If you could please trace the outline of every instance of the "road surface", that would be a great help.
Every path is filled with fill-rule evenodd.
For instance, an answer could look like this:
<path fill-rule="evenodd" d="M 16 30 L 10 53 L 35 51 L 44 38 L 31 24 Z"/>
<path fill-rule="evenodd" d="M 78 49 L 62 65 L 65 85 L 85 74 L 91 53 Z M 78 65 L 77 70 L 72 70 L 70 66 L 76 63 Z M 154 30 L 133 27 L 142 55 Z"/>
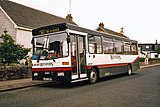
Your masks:
<path fill-rule="evenodd" d="M 75 83 L 68 87 L 65 87 L 64 85 L 56 83 L 45 84 L 40 86 L 33 87 L 5 92 L 1 92 L 0 95 L 0 107 L 29 107 L 27 106 L 34 107 L 160 107 L 160 66 L 155 66 L 157 67 L 146 68 L 137 70 L 132 76 L 128 76 L 122 75 L 114 76 L 101 79 L 98 83 L 91 85 L 86 81 Z"/>

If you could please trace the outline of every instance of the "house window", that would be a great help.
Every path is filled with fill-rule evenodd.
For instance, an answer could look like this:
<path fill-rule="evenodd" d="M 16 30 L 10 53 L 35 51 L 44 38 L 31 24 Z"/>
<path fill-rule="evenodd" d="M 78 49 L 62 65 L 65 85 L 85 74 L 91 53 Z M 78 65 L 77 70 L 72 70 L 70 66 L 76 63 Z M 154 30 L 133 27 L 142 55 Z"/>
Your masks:
<path fill-rule="evenodd" d="M 147 46 L 146 45 L 146 49 L 149 49 L 151 47 Z"/>

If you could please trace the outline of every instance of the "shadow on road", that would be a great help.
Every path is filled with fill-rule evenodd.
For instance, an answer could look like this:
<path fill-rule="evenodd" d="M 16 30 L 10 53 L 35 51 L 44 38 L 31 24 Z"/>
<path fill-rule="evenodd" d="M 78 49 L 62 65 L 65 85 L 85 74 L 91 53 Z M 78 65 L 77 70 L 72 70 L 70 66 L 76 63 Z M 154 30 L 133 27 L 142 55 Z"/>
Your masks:
<path fill-rule="evenodd" d="M 137 73 L 133 73 L 131 74 L 133 75 L 129 76 L 126 74 L 120 74 L 106 77 L 102 78 L 100 78 L 98 82 L 102 82 L 111 80 L 116 79 L 124 78 L 127 77 L 131 77 L 135 75 L 137 75 Z"/>
<path fill-rule="evenodd" d="M 37 87 L 50 88 L 57 88 L 64 89 L 75 88 L 89 85 L 93 85 L 95 84 L 90 84 L 88 80 L 84 81 L 83 81 L 72 83 L 68 84 L 70 83 L 55 82 L 51 82 L 40 85 Z M 125 74 L 120 74 L 118 75 L 110 76 L 98 79 L 97 83 L 96 84 L 102 83 L 106 81 L 109 81 L 118 79 L 127 77 L 129 77 Z M 134 77 L 133 76 L 139 74 L 137 73 L 133 73 L 132 76 L 129 76 L 130 77 Z"/>

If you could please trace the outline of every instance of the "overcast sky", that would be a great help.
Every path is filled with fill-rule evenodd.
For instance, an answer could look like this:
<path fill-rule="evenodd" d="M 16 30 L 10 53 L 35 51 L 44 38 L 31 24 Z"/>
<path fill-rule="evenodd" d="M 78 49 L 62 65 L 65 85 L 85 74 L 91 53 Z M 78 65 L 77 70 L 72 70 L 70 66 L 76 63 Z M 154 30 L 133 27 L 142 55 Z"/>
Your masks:
<path fill-rule="evenodd" d="M 106 28 L 119 32 L 121 27 L 124 27 L 124 34 L 130 38 L 136 40 L 140 43 L 155 43 L 156 39 L 160 42 L 160 0 L 71 0 L 71 9 L 69 9 L 70 0 L 10 0 L 33 8 L 34 8 L 65 18 L 68 13 L 71 13 L 73 17 L 74 22 L 76 22 L 79 26 L 90 29 L 94 30 L 98 27 L 99 23 L 103 22 Z"/>

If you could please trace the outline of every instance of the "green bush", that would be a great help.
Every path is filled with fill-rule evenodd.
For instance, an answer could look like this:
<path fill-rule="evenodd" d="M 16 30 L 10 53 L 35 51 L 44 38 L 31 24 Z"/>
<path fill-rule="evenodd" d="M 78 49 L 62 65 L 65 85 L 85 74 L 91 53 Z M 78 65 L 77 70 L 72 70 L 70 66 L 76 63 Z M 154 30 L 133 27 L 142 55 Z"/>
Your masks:
<path fill-rule="evenodd" d="M 7 65 L 14 62 L 18 62 L 18 60 L 25 59 L 26 59 L 26 56 L 30 50 L 31 49 L 23 48 L 23 46 L 15 43 L 15 40 L 13 40 L 12 36 L 6 33 L 4 35 L 3 33 L 0 37 L 0 38 L 2 42 L 0 42 L 0 61 L 3 65 Z"/>
<path fill-rule="evenodd" d="M 139 58 L 139 62 L 144 62 L 145 58 Z"/>

